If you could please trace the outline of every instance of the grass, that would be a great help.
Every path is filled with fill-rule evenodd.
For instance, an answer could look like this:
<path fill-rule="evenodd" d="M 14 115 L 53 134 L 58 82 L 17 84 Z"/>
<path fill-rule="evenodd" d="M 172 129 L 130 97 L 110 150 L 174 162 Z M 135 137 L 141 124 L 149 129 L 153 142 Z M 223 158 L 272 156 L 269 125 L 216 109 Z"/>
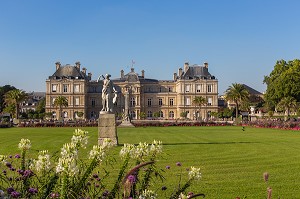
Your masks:
<path fill-rule="evenodd" d="M 129 143 L 136 144 L 140 142 L 146 142 L 150 143 L 154 139 L 163 141 L 164 147 L 164 151 L 167 155 L 166 158 L 161 160 L 157 165 L 163 168 L 167 165 L 171 165 L 171 169 L 166 171 L 165 176 L 173 184 L 167 184 L 168 191 L 172 191 L 172 186 L 178 184 L 178 174 L 181 169 L 184 173 L 186 168 L 191 166 L 200 167 L 203 176 L 201 181 L 191 187 L 191 191 L 195 193 L 204 193 L 208 199 L 227 199 L 247 196 L 247 198 L 266 198 L 266 189 L 269 185 L 273 190 L 272 198 L 287 198 L 300 199 L 300 184 L 298 183 L 300 179 L 300 132 L 295 131 L 272 129 L 252 128 L 246 127 L 244 132 L 241 127 L 149 127 L 145 128 L 119 128 L 118 132 L 119 144 Z M 75 128 L 11 128 L 9 129 L 0 129 L 0 154 L 13 154 L 18 153 L 17 144 L 21 138 L 26 138 L 30 139 L 34 150 L 40 150 L 47 149 L 52 152 L 59 151 L 63 143 L 69 142 L 71 136 Z M 83 128 L 82 129 L 89 131 L 89 150 L 93 144 L 97 144 L 97 127 Z M 262 174 L 267 171 L 270 175 L 268 185 L 263 180 Z M 175 162 L 182 162 L 182 167 L 177 167 Z M 165 184 L 157 182 L 157 188 Z M 121 147 L 121 145 L 117 147 L 118 152 Z"/>

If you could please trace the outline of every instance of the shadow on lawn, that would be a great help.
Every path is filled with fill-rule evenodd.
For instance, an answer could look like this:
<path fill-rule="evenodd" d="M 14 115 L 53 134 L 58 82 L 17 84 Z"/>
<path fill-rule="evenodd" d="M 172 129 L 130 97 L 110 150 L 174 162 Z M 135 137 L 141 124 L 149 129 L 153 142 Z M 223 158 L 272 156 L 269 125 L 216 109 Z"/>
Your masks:
<path fill-rule="evenodd" d="M 163 143 L 163 145 L 198 145 L 213 144 L 252 144 L 261 143 L 259 142 L 200 142 L 194 143 L 190 142 L 192 143 Z"/>

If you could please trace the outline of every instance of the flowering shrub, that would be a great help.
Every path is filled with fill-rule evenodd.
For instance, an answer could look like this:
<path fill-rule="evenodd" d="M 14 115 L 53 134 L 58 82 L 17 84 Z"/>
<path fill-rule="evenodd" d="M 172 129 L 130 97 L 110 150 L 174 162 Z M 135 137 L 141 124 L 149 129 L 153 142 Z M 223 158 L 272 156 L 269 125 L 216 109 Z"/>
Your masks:
<path fill-rule="evenodd" d="M 158 191 L 164 191 L 168 188 L 164 187 L 160 190 L 152 190 L 153 182 L 157 178 L 164 180 L 164 178 L 161 174 L 162 170 L 156 167 L 157 158 L 162 155 L 162 142 L 154 140 L 152 144 L 140 143 L 137 145 L 125 144 L 120 151 L 120 155 L 122 163 L 117 178 L 111 187 L 105 184 L 103 179 L 107 178 L 110 173 L 106 167 L 111 160 L 109 154 L 113 145 L 111 139 L 104 139 L 103 145 L 94 145 L 88 154 L 87 159 L 80 159 L 79 156 L 80 149 L 85 148 L 88 142 L 88 132 L 78 129 L 76 129 L 69 143 L 64 144 L 58 157 L 50 155 L 47 150 L 39 151 L 36 159 L 28 158 L 28 153 L 31 147 L 31 142 L 27 139 L 21 139 L 18 146 L 21 151 L 21 155 L 10 156 L 0 155 L 0 167 L 3 168 L 0 177 L 0 199 L 17 198 L 37 198 L 41 199 L 46 198 L 59 198 L 64 199 L 69 198 L 73 199 L 104 198 L 112 199 L 115 198 L 150 199 L 161 198 L 162 194 Z M 189 179 L 182 185 L 177 186 L 168 198 L 180 199 L 189 198 L 194 198 L 198 196 L 205 196 L 202 194 L 184 193 L 192 182 L 201 178 L 201 173 L 199 168 L 191 167 L 188 171 Z M 128 169 L 132 164 L 135 165 L 132 169 Z M 182 166 L 179 162 L 175 165 Z M 165 169 L 171 169 L 168 165 Z"/>

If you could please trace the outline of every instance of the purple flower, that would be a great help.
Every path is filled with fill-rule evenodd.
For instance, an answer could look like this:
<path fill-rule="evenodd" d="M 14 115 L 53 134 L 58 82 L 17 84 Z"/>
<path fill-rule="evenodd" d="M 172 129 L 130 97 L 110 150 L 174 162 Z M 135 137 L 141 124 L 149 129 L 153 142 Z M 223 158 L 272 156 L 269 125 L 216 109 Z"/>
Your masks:
<path fill-rule="evenodd" d="M 7 173 L 7 172 L 8 171 L 4 170 L 2 171 L 5 176 Z"/>
<path fill-rule="evenodd" d="M 9 158 L 12 158 L 12 155 L 9 155 Z"/>
<path fill-rule="evenodd" d="M 59 198 L 59 194 L 57 193 L 51 193 L 50 196 L 50 198 Z"/>
<path fill-rule="evenodd" d="M 9 187 L 8 189 L 7 187 L 7 193 L 10 194 L 14 191 L 15 191 L 13 187 Z"/>
<path fill-rule="evenodd" d="M 33 176 L 33 172 L 30 170 L 25 170 L 23 174 L 23 177 L 29 177 Z"/>
<path fill-rule="evenodd" d="M 18 159 L 21 157 L 19 154 L 16 154 L 14 157 Z"/>
<path fill-rule="evenodd" d="M 95 184 L 96 189 L 97 188 L 101 186 L 99 184 Z"/>
<path fill-rule="evenodd" d="M 10 168 L 12 167 L 11 163 L 7 162 L 6 161 L 6 165 L 9 169 Z"/>
<path fill-rule="evenodd" d="M 181 162 L 177 162 L 176 165 L 178 166 L 182 166 Z"/>
<path fill-rule="evenodd" d="M 34 194 L 38 193 L 38 190 L 34 188 L 29 188 L 28 192 L 33 195 Z"/>
<path fill-rule="evenodd" d="M 131 184 L 135 183 L 136 181 L 136 177 L 133 175 L 129 175 L 127 179 Z"/>
<path fill-rule="evenodd" d="M 25 174 L 24 173 L 24 170 L 18 169 L 17 172 L 21 175 Z"/>
<path fill-rule="evenodd" d="M 163 191 L 167 189 L 167 188 L 168 187 L 164 186 L 161 188 Z"/>
<path fill-rule="evenodd" d="M 170 169 L 170 166 L 166 166 L 166 169 Z"/>
<path fill-rule="evenodd" d="M 12 191 L 14 192 L 11 192 L 11 196 L 14 198 L 18 198 L 22 195 L 18 192 L 16 191 Z"/>
<path fill-rule="evenodd" d="M 93 174 L 94 179 L 95 178 L 98 178 L 98 175 L 97 174 Z"/>

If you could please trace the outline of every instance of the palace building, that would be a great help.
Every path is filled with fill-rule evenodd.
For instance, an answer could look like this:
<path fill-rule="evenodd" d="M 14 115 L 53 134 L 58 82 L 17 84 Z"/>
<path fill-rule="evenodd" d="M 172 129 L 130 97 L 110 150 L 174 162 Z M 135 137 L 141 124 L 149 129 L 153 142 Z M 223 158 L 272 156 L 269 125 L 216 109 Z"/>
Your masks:
<path fill-rule="evenodd" d="M 183 69 L 179 68 L 177 73 L 174 72 L 172 80 L 161 80 L 146 78 L 144 69 L 139 75 L 132 67 L 130 72 L 126 73 L 121 69 L 119 78 L 111 78 L 118 93 L 118 97 L 114 109 L 115 113 L 120 115 L 124 112 L 126 103 L 128 107 L 129 116 L 133 119 L 141 119 L 141 115 L 145 115 L 147 119 L 152 119 L 156 118 L 163 119 L 179 119 L 182 112 L 186 112 L 187 118 L 194 120 L 197 118 L 206 119 L 210 117 L 210 112 L 218 112 L 218 80 L 208 72 L 208 62 L 201 65 L 189 65 L 189 63 L 185 63 Z M 75 65 L 62 65 L 57 61 L 54 74 L 46 80 L 46 112 L 51 112 L 54 119 L 58 118 L 59 108 L 54 106 L 54 100 L 59 96 L 65 96 L 68 101 L 68 107 L 63 107 L 62 114 L 63 119 L 75 119 L 79 118 L 78 113 L 84 114 L 82 118 L 89 119 L 97 119 L 102 108 L 102 98 L 101 96 L 103 81 L 92 80 L 92 74 L 87 72 L 86 68 L 81 68 L 80 62 L 76 62 Z M 193 99 L 199 95 L 205 98 L 207 103 L 199 108 L 193 103 Z"/>

